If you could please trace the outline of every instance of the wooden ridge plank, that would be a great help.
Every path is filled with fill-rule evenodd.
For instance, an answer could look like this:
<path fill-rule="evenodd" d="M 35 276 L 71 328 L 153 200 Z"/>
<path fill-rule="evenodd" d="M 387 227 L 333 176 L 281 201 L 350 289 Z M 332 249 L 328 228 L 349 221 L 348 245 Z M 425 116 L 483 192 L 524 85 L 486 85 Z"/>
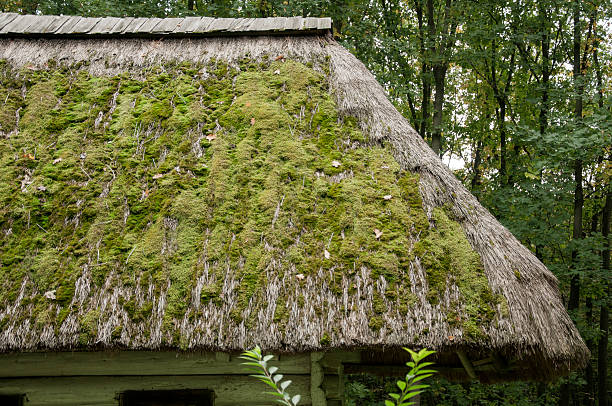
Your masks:
<path fill-rule="evenodd" d="M 72 27 L 71 33 L 76 34 L 85 34 L 92 30 L 96 25 L 98 23 L 103 19 L 99 17 L 87 17 L 81 19 L 76 25 Z"/>
<path fill-rule="evenodd" d="M 0 31 L 5 26 L 18 17 L 18 13 L 5 13 L 0 15 Z"/>
<path fill-rule="evenodd" d="M 113 32 L 114 27 L 121 21 L 121 18 L 115 17 L 103 17 L 89 32 L 89 34 L 107 34 Z"/>
<path fill-rule="evenodd" d="M 72 32 L 72 28 L 84 17 L 80 17 L 70 16 L 66 22 L 53 33 L 58 34 L 68 34 Z"/>
<path fill-rule="evenodd" d="M 170 33 L 174 31 L 180 24 L 184 19 L 182 18 L 165 18 L 151 30 L 151 33 L 158 34 Z"/>
<path fill-rule="evenodd" d="M 183 32 L 188 33 L 193 32 L 193 31 L 198 25 L 201 20 L 201 17 L 196 17 L 190 16 L 192 17 L 188 17 L 184 18 L 182 22 L 178 25 L 177 26 L 173 32 L 178 33 Z"/>
<path fill-rule="evenodd" d="M 56 16 L 39 16 L 34 23 L 29 26 L 24 32 L 29 34 L 44 33 L 47 28 L 60 17 Z"/>
<path fill-rule="evenodd" d="M 60 29 L 65 23 L 69 21 L 71 17 L 69 16 L 57 16 L 57 18 L 53 20 L 50 24 L 43 29 L 42 28 L 42 33 L 53 33 Z"/>
<path fill-rule="evenodd" d="M 202 17 L 201 19 L 193 31 L 195 33 L 203 33 L 208 32 L 208 29 L 211 24 L 215 21 L 215 19 L 210 17 Z"/>
<path fill-rule="evenodd" d="M 158 35 L 201 33 L 258 33 L 292 31 L 319 31 L 331 28 L 331 18 L 299 17 L 234 18 L 189 17 L 181 18 L 138 18 L 62 16 L 44 15 L 19 15 L 15 13 L 0 13 L 0 34 L 44 34 L 73 35 L 147 34 Z"/>
<path fill-rule="evenodd" d="M 138 30 L 148 19 L 143 17 L 139 17 L 134 19 L 126 26 L 122 32 L 123 33 L 134 33 L 138 32 Z"/>
<path fill-rule="evenodd" d="M 134 32 L 139 33 L 149 33 L 163 20 L 160 18 L 148 18 L 142 25 L 137 28 Z"/>
<path fill-rule="evenodd" d="M 28 26 L 34 23 L 34 20 L 38 17 L 31 15 L 20 15 L 0 30 L 0 32 L 5 33 L 24 33 Z"/>
<path fill-rule="evenodd" d="M 110 33 L 117 34 L 119 34 L 123 32 L 125 28 L 127 28 L 132 22 L 135 18 L 133 17 L 128 17 L 124 18 L 120 18 L 118 23 L 114 26 L 113 27 Z"/>

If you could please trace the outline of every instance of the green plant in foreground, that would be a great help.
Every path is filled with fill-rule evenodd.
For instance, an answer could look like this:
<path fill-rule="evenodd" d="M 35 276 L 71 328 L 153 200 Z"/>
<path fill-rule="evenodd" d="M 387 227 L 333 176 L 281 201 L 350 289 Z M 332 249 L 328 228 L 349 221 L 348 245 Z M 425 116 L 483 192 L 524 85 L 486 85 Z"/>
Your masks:
<path fill-rule="evenodd" d="M 412 361 L 406 363 L 407 366 L 411 368 L 404 380 L 397 381 L 397 385 L 401 393 L 388 393 L 393 400 L 385 400 L 385 406 L 408 406 L 416 403 L 408 400 L 422 393 L 430 385 L 422 383 L 423 380 L 438 372 L 432 369 L 424 369 L 434 364 L 431 362 L 421 362 L 427 357 L 436 352 L 423 349 L 417 352 L 404 348 L 411 355 Z M 245 351 L 240 358 L 248 361 L 242 364 L 248 366 L 250 371 L 255 372 L 252 376 L 262 381 L 274 389 L 274 392 L 265 392 L 277 397 L 276 401 L 281 404 L 287 406 L 296 406 L 302 397 L 298 394 L 292 397 L 286 392 L 287 387 L 291 384 L 290 380 L 282 381 L 283 374 L 276 374 L 279 368 L 272 366 L 268 367 L 268 361 L 274 359 L 272 355 L 263 355 L 258 345 L 254 349 Z"/>
<path fill-rule="evenodd" d="M 408 406 L 416 403 L 408 400 L 422 393 L 429 385 L 420 382 L 437 372 L 432 369 L 423 369 L 434 364 L 431 362 L 420 362 L 435 352 L 425 349 L 415 352 L 407 348 L 403 348 L 411 354 L 412 361 L 405 363 L 411 369 L 404 380 L 398 380 L 397 385 L 401 393 L 388 393 L 393 400 L 385 400 L 385 406 Z"/>
<path fill-rule="evenodd" d="M 267 362 L 273 359 L 273 355 L 267 355 L 263 356 L 260 347 L 256 346 L 254 349 L 245 351 L 240 358 L 248 361 L 242 364 L 247 365 L 252 372 L 256 372 L 252 376 L 260 380 L 275 390 L 267 393 L 277 397 L 276 401 L 281 404 L 287 406 L 297 406 L 302 396 L 298 394 L 292 397 L 286 392 L 287 387 L 291 384 L 291 380 L 282 381 L 283 374 L 275 374 L 279 368 L 272 366 L 268 367 Z"/>

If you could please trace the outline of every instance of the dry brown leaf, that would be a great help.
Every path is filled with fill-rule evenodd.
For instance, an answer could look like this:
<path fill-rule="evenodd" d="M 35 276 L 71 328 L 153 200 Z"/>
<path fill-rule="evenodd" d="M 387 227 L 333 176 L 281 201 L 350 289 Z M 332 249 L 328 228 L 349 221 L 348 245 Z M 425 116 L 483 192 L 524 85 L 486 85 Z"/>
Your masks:
<path fill-rule="evenodd" d="M 245 105 L 247 107 L 251 107 L 251 103 L 250 102 L 246 102 Z"/>
<path fill-rule="evenodd" d="M 206 137 L 207 140 L 210 141 L 214 140 L 217 136 L 216 134 L 212 133 L 213 134 L 208 134 Z"/>
<path fill-rule="evenodd" d="M 275 58 L 276 61 L 284 59 L 284 56 L 282 55 L 280 55 Z"/>
<path fill-rule="evenodd" d="M 253 116 L 250 121 L 250 124 L 253 125 L 255 124 L 255 119 Z"/>
<path fill-rule="evenodd" d="M 302 274 L 297 274 L 296 277 L 299 280 L 304 280 L 305 276 Z"/>
<path fill-rule="evenodd" d="M 381 239 L 380 238 L 383 234 L 383 232 L 377 229 L 374 229 L 375 238 L 377 239 Z"/>

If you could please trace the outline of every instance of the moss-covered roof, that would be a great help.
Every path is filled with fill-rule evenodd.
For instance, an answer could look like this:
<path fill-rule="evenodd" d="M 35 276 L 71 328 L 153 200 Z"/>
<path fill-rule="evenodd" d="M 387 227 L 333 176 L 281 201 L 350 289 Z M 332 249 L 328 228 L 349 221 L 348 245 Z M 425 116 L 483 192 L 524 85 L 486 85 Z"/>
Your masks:
<path fill-rule="evenodd" d="M 0 111 L 0 327 L 0 349 L 159 348 L 234 350 L 258 344 L 270 350 L 294 352 L 335 348 L 386 348 L 406 345 L 432 347 L 446 353 L 460 347 L 480 358 L 495 350 L 525 376 L 547 378 L 582 364 L 588 353 L 559 298 L 554 276 L 465 190 L 388 101 L 380 87 L 359 61 L 328 37 L 232 38 L 168 39 L 162 42 L 145 39 L 0 39 L 0 87 L 4 102 Z"/>

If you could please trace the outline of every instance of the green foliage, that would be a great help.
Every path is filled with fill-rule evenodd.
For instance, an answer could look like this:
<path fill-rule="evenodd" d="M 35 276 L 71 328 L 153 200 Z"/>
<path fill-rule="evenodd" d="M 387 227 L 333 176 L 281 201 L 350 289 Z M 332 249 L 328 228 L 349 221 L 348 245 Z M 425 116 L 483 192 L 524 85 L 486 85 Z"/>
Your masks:
<path fill-rule="evenodd" d="M 279 368 L 272 366 L 268 366 L 268 362 L 273 359 L 273 355 L 263 355 L 259 346 L 256 346 L 254 349 L 243 352 L 241 358 L 247 361 L 242 364 L 248 366 L 248 370 L 256 374 L 250 375 L 256 378 L 272 388 L 274 392 L 265 392 L 277 398 L 274 400 L 281 405 L 290 406 L 297 406 L 302 396 L 298 394 L 292 396 L 288 394 L 287 389 L 291 383 L 291 380 L 283 380 L 283 375 L 277 372 Z"/>
<path fill-rule="evenodd" d="M 385 400 L 385 406 L 408 406 L 416 403 L 409 400 L 424 392 L 430 385 L 422 383 L 423 380 L 432 376 L 436 371 L 432 369 L 428 369 L 434 362 L 421 362 L 427 357 L 436 352 L 423 349 L 417 352 L 404 348 L 410 354 L 412 361 L 407 362 L 406 365 L 411 368 L 404 380 L 398 380 L 396 384 L 400 391 L 399 393 L 388 393 L 392 400 Z"/>
<path fill-rule="evenodd" d="M 426 369 L 434 364 L 430 362 L 422 362 L 425 358 L 436 352 L 423 349 L 417 352 L 404 348 L 410 354 L 412 361 L 405 363 L 411 370 L 406 374 L 405 379 L 396 381 L 395 384 L 400 391 L 399 393 L 389 393 L 388 395 L 392 400 L 384 400 L 384 406 L 408 406 L 415 403 L 409 400 L 425 392 L 430 385 L 421 382 L 437 373 L 432 369 Z M 265 392 L 276 398 L 275 402 L 287 406 L 296 406 L 302 397 L 298 394 L 292 397 L 285 391 L 292 381 L 283 379 L 283 374 L 277 373 L 278 368 L 267 364 L 273 359 L 273 355 L 263 355 L 260 346 L 242 353 L 241 358 L 248 361 L 242 364 L 246 366 L 250 372 L 254 372 L 253 376 L 272 388 L 274 392 Z M 364 399 L 374 400 L 371 396 L 372 390 L 360 382 L 351 382 L 347 387 L 347 404 L 352 406 L 355 399 L 359 399 L 359 405 L 364 405 Z"/>

